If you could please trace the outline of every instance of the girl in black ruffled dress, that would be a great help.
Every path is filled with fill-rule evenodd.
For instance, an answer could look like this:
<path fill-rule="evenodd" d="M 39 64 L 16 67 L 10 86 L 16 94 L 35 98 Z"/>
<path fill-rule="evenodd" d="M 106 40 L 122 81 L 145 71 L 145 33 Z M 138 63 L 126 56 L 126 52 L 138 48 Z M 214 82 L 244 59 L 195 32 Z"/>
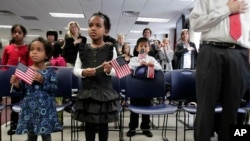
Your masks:
<path fill-rule="evenodd" d="M 119 96 L 116 92 L 112 87 L 111 75 L 115 75 L 114 70 L 108 62 L 117 56 L 113 56 L 114 48 L 103 41 L 103 36 L 108 25 L 107 24 L 107 20 L 101 12 L 92 15 L 89 20 L 89 25 L 88 30 L 89 36 L 92 40 L 92 43 L 81 46 L 79 50 L 74 68 L 74 74 L 79 77 L 82 77 L 82 88 L 78 94 L 75 106 L 76 111 L 74 117 L 77 121 L 85 122 L 85 133 L 86 141 L 94 141 L 96 130 L 99 135 L 99 141 L 108 141 L 108 123 L 117 121 L 119 117 L 118 116 L 119 110 L 121 106 L 119 102 Z M 100 65 L 102 63 L 102 68 L 94 68 Z"/>

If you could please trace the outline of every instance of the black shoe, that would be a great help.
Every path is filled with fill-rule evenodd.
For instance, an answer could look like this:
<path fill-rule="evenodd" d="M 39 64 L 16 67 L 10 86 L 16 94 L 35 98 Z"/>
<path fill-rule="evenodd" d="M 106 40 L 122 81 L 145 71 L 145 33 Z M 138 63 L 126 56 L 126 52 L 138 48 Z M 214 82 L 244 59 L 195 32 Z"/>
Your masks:
<path fill-rule="evenodd" d="M 7 132 L 8 135 L 12 135 L 15 134 L 16 129 L 17 125 L 18 124 L 12 123 L 11 122 L 10 128 Z"/>
<path fill-rule="evenodd" d="M 143 134 L 147 136 L 148 137 L 153 137 L 153 136 L 152 132 L 148 130 L 149 131 L 143 131 Z"/>
<path fill-rule="evenodd" d="M 130 137 L 135 136 L 136 132 L 137 131 L 129 130 L 126 135 L 128 136 L 126 137 Z"/>
<path fill-rule="evenodd" d="M 16 133 L 14 132 L 17 130 L 13 129 L 11 130 L 10 128 L 7 132 L 8 135 L 12 135 Z"/>

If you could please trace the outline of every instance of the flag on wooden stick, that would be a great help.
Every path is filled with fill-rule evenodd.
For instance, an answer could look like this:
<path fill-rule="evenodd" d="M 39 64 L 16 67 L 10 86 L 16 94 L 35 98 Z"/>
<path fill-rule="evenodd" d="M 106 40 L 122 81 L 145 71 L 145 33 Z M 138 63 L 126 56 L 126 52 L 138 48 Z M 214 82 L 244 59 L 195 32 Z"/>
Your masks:
<path fill-rule="evenodd" d="M 34 77 L 35 71 L 30 68 L 19 62 L 16 69 L 15 74 L 17 77 L 24 81 L 28 84 L 31 85 L 33 83 L 34 79 Z"/>
<path fill-rule="evenodd" d="M 127 65 L 123 57 L 119 57 L 117 58 L 110 61 L 110 62 L 112 66 L 115 70 L 116 72 L 116 76 L 119 78 L 125 77 L 126 76 L 132 73 L 131 72 L 131 71 L 128 65 L 128 63 Z"/>

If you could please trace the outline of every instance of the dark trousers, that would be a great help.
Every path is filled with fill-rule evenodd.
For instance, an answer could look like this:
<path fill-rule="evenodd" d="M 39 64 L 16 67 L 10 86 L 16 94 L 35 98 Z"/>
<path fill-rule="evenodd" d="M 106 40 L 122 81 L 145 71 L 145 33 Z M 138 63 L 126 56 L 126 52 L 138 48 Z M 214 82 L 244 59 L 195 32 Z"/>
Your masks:
<path fill-rule="evenodd" d="M 220 125 L 218 133 L 218 137 L 219 141 L 229 141 L 229 126 L 232 124 L 236 124 L 237 114 L 237 110 L 240 104 L 241 97 L 246 93 L 248 87 L 250 67 L 248 61 L 248 50 L 242 48 L 232 49 L 230 48 L 216 47 L 208 45 L 202 45 L 199 53 L 197 62 L 196 79 L 196 83 L 197 109 L 197 115 L 195 120 L 195 124 L 194 137 L 195 141 L 210 141 L 210 137 L 213 131 L 214 119 L 214 110 L 217 103 L 219 99 L 223 109 L 221 114 L 221 118 Z"/>
<path fill-rule="evenodd" d="M 98 124 L 94 123 L 90 123 L 86 122 L 85 125 L 85 135 L 86 141 L 95 141 L 95 135 L 97 131 L 99 135 L 99 141 L 108 141 L 108 123 L 100 123 Z"/>
<path fill-rule="evenodd" d="M 151 104 L 151 99 L 145 98 L 134 98 L 130 99 L 130 101 L 131 105 L 144 106 L 150 106 Z M 139 120 L 139 114 L 138 114 L 131 112 L 130 117 L 129 129 L 131 130 L 135 130 L 138 126 Z M 150 116 L 148 115 L 142 115 L 142 120 L 140 128 L 143 129 L 150 129 Z"/>

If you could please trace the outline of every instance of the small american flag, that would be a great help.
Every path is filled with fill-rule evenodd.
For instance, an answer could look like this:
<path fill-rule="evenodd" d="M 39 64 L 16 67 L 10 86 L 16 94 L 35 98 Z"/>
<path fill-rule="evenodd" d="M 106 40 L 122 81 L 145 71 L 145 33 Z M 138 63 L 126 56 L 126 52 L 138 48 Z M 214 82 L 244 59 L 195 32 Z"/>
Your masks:
<path fill-rule="evenodd" d="M 16 76 L 30 85 L 31 85 L 34 80 L 34 77 L 35 71 L 30 68 L 19 62 L 16 69 L 15 74 Z"/>
<path fill-rule="evenodd" d="M 146 53 L 145 55 L 144 49 L 141 49 L 138 55 L 138 57 L 140 60 L 146 58 Z"/>
<path fill-rule="evenodd" d="M 126 76 L 132 73 L 131 72 L 131 71 L 129 67 L 126 63 L 124 59 L 125 58 L 119 57 L 115 59 L 114 59 L 110 62 L 112 66 L 115 70 L 116 72 L 116 76 L 119 78 L 125 77 Z"/>

